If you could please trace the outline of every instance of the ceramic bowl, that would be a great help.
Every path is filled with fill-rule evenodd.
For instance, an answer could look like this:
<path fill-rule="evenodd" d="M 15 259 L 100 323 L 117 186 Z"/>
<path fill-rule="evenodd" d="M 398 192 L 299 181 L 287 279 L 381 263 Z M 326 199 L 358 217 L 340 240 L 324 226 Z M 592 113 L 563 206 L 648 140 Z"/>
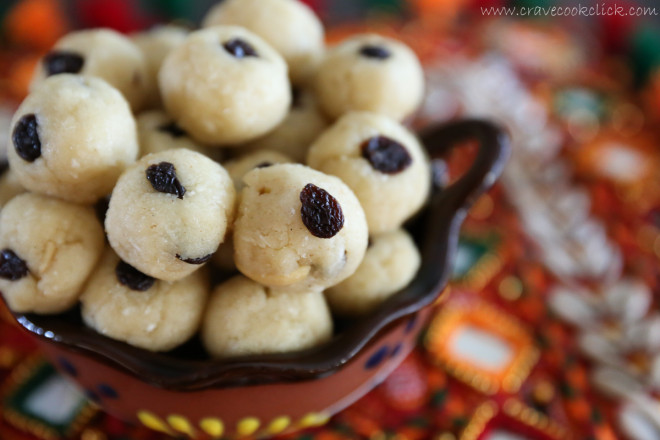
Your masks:
<path fill-rule="evenodd" d="M 427 206 L 408 226 L 422 252 L 422 265 L 416 277 L 410 285 L 393 296 L 371 315 L 354 322 L 338 322 L 336 336 L 326 345 L 302 352 L 212 361 L 205 357 L 198 341 L 193 341 L 170 353 L 151 353 L 99 335 L 82 324 L 78 310 L 56 316 L 14 315 L 19 324 L 37 339 L 45 353 L 59 369 L 92 396 L 102 408 L 121 419 L 174 435 L 202 438 L 233 437 L 276 434 L 322 424 L 333 414 L 349 405 L 370 390 L 399 364 L 412 349 L 429 313 L 429 308 L 446 285 L 457 246 L 460 225 L 473 202 L 496 181 L 509 154 L 508 137 L 489 121 L 466 120 L 432 128 L 420 135 L 431 158 L 440 158 L 463 140 L 476 140 L 480 146 L 470 168 L 450 186 L 442 188 L 436 184 Z"/>

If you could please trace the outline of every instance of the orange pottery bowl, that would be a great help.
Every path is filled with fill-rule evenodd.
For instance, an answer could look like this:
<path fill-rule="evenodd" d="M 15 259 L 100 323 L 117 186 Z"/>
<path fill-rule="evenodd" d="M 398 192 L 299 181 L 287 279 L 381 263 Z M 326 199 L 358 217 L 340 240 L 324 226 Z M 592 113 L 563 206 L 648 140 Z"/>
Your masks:
<path fill-rule="evenodd" d="M 434 189 L 425 209 L 407 225 L 422 253 L 422 266 L 411 284 L 387 300 L 374 313 L 359 320 L 337 323 L 335 337 L 325 345 L 302 352 L 244 357 L 224 360 L 211 360 L 204 353 L 197 338 L 172 352 L 152 353 L 105 337 L 84 326 L 78 309 L 59 315 L 14 314 L 18 323 L 38 340 L 43 351 L 58 368 L 75 382 L 106 411 L 126 421 L 141 423 L 150 428 L 173 435 L 200 439 L 272 435 L 323 424 L 329 417 L 351 404 L 379 383 L 410 353 L 430 313 L 429 306 L 436 300 L 447 283 L 456 251 L 460 226 L 473 202 L 492 186 L 501 173 L 510 152 L 508 138 L 500 128 L 488 122 L 479 120 L 463 120 L 432 128 L 420 134 L 434 164 L 463 141 L 477 141 L 479 147 L 471 166 L 458 180 L 445 188 L 434 181 Z"/>

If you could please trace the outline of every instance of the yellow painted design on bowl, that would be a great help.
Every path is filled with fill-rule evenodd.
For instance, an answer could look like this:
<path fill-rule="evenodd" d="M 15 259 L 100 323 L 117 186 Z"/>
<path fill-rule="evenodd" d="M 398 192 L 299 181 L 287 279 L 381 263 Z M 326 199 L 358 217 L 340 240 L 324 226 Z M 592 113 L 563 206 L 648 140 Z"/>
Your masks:
<path fill-rule="evenodd" d="M 291 422 L 290 418 L 286 416 L 281 416 L 272 420 L 268 427 L 268 434 L 278 434 L 285 430 L 289 426 Z"/>
<path fill-rule="evenodd" d="M 252 417 L 246 417 L 239 421 L 237 425 L 237 431 L 239 435 L 244 436 L 248 436 L 256 432 L 260 425 L 260 421 L 256 418 Z"/>
<path fill-rule="evenodd" d="M 151 412 L 142 410 L 138 412 L 137 416 L 143 425 L 150 429 L 162 432 L 169 434 L 172 434 L 172 432 L 166 424 L 159 418 Z"/>
<path fill-rule="evenodd" d="M 200 425 L 201 429 L 209 435 L 213 437 L 218 438 L 222 436 L 224 432 L 224 425 L 222 421 L 216 418 L 205 418 L 200 421 Z"/>
<path fill-rule="evenodd" d="M 321 426 L 327 423 L 330 417 L 321 413 L 309 413 L 303 417 L 299 422 L 299 426 L 304 427 L 314 427 Z"/>
<path fill-rule="evenodd" d="M 194 429 L 186 418 L 180 415 L 175 415 L 168 416 L 167 420 L 171 427 L 178 431 L 186 434 L 191 437 L 194 437 L 195 435 Z"/>

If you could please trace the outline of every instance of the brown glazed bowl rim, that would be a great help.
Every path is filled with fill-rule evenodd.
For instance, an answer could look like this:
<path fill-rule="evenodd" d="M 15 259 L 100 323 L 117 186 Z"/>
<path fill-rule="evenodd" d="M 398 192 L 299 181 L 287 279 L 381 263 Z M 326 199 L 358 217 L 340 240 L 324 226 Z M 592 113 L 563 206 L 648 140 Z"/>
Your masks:
<path fill-rule="evenodd" d="M 94 359 L 155 386 L 176 391 L 189 391 L 316 379 L 333 373 L 352 359 L 378 335 L 396 322 L 415 315 L 418 311 L 434 302 L 447 283 L 458 242 L 459 229 L 469 209 L 477 198 L 492 186 L 501 173 L 510 153 L 509 138 L 502 129 L 487 120 L 467 119 L 433 127 L 419 134 L 431 159 L 440 159 L 462 141 L 475 140 L 479 143 L 478 151 L 470 168 L 454 183 L 442 189 L 436 184 L 428 203 L 410 228 L 420 248 L 423 260 L 420 269 L 412 283 L 391 297 L 372 314 L 353 323 L 327 343 L 317 348 L 291 353 L 251 356 L 225 360 L 193 359 L 175 356 L 170 353 L 154 353 L 107 338 L 84 326 L 81 321 L 69 318 L 72 314 L 54 315 L 14 314 L 15 319 L 25 330 L 43 341 Z"/>

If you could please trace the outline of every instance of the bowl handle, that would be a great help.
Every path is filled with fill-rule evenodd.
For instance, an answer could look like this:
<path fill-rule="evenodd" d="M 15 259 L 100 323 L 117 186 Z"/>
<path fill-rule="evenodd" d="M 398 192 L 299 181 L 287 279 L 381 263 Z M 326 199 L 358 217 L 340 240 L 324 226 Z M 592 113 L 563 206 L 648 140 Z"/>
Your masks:
<path fill-rule="evenodd" d="M 420 137 L 432 158 L 438 158 L 445 155 L 461 141 L 475 140 L 479 142 L 478 152 L 470 168 L 456 181 L 448 187 L 443 189 L 438 196 L 438 205 L 452 213 L 452 217 L 460 222 L 477 199 L 490 188 L 501 174 L 505 164 L 511 153 L 509 136 L 504 129 L 488 121 L 476 119 L 465 119 L 430 128 L 432 129 L 420 132 Z"/>

